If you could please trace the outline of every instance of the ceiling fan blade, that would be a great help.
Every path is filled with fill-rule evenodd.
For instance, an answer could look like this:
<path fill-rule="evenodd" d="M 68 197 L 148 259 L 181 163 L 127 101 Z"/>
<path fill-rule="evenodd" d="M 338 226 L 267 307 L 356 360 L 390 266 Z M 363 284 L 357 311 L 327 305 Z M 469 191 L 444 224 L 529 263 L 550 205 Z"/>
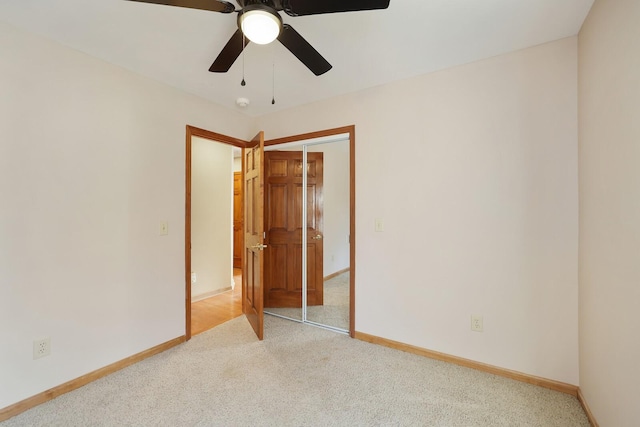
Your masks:
<path fill-rule="evenodd" d="M 289 16 L 300 16 L 344 12 L 383 9 L 388 8 L 390 0 L 300 0 L 283 0 L 283 9 Z"/>
<path fill-rule="evenodd" d="M 325 73 L 333 67 L 305 40 L 305 39 L 288 24 L 284 24 L 278 39 L 285 47 L 305 65 L 317 76 Z"/>
<path fill-rule="evenodd" d="M 243 38 L 243 35 L 240 29 L 237 29 L 222 50 L 209 69 L 210 72 L 227 72 L 241 53 L 243 49 L 243 39 L 245 47 L 250 42 L 248 38 Z"/>
<path fill-rule="evenodd" d="M 231 13 L 235 11 L 234 5 L 226 1 L 218 0 L 127 0 L 137 2 L 148 3 L 189 8 L 225 13 Z"/>

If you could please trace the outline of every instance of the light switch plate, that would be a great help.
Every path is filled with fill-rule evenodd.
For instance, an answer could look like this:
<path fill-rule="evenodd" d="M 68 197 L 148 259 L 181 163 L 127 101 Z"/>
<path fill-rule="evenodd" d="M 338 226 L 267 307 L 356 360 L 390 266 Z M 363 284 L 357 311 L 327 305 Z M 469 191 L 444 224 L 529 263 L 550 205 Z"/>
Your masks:
<path fill-rule="evenodd" d="M 166 221 L 161 221 L 160 224 L 160 229 L 159 234 L 162 235 L 168 235 L 168 222 Z"/>

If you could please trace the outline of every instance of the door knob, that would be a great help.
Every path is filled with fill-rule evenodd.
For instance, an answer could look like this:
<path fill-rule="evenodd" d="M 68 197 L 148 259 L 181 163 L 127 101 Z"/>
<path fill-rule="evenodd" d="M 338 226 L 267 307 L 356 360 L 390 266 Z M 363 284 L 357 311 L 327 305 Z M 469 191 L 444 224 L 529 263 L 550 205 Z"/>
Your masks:
<path fill-rule="evenodd" d="M 251 246 L 251 249 L 260 250 L 265 250 L 263 249 L 267 247 L 267 245 L 258 243 L 260 244 L 258 244 Z"/>
<path fill-rule="evenodd" d="M 317 240 L 318 240 L 322 239 L 322 235 L 318 234 L 316 236 L 312 237 L 312 239 Z"/>

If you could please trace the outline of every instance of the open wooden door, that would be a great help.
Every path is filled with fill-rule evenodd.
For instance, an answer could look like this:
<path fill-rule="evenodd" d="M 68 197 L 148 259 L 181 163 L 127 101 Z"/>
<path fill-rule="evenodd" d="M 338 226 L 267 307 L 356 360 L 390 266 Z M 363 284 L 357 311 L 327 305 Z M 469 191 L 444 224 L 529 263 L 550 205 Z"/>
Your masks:
<path fill-rule="evenodd" d="M 261 130 L 247 146 L 244 151 L 244 178 L 244 207 L 245 211 L 244 222 L 245 237 L 244 242 L 243 277 L 243 312 L 252 326 L 259 339 L 263 340 L 263 323 L 264 319 L 263 308 L 263 287 L 264 243 L 264 222 L 263 218 L 264 188 L 263 162 L 264 156 L 264 134 Z"/>

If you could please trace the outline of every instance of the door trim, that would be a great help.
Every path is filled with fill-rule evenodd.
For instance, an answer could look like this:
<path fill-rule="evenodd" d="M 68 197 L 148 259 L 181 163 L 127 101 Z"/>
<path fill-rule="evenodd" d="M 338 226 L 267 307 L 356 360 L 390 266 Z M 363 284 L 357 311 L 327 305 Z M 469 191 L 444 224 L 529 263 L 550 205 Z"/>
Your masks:
<path fill-rule="evenodd" d="M 192 140 L 193 136 L 199 137 L 216 142 L 230 145 L 244 149 L 247 143 L 246 141 L 236 138 L 203 129 L 188 125 L 186 125 L 186 153 L 185 204 L 185 314 L 186 318 L 185 325 L 185 337 L 188 341 L 191 337 L 191 183 Z M 242 170 L 244 173 L 244 164 Z"/>
<path fill-rule="evenodd" d="M 195 136 L 230 145 L 244 149 L 249 142 L 240 139 L 210 131 L 186 124 L 186 154 L 185 158 L 186 166 L 185 191 L 185 318 L 185 337 L 188 341 L 191 337 L 191 289 L 190 285 L 191 273 L 191 182 L 192 136 Z M 350 293 L 350 320 L 349 333 L 350 337 L 355 338 L 355 304 L 356 238 L 355 215 L 356 210 L 355 201 L 355 193 L 356 189 L 355 178 L 356 163 L 355 158 L 355 125 L 329 129 L 263 141 L 265 146 L 275 145 L 343 134 L 349 134 L 350 154 Z M 244 163 L 242 169 L 244 174 Z"/>
<path fill-rule="evenodd" d="M 350 337 L 355 338 L 355 262 L 356 247 L 355 208 L 355 193 L 356 189 L 355 182 L 355 169 L 356 165 L 355 158 L 355 125 L 341 127 L 279 138 L 264 141 L 265 147 L 292 142 L 301 142 L 306 140 L 342 134 L 348 134 L 350 147 L 350 246 L 350 295 L 349 318 L 350 319 L 349 332 Z"/>

